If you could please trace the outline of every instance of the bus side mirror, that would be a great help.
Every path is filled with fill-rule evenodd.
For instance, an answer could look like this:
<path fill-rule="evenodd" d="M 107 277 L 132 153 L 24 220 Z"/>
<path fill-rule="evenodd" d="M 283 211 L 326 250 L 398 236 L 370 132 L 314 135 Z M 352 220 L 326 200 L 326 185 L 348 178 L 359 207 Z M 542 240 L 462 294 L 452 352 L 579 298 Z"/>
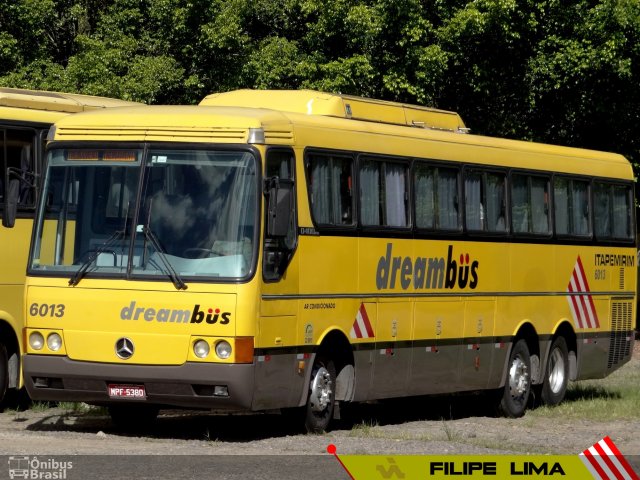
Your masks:
<path fill-rule="evenodd" d="M 2 225 L 7 228 L 13 228 L 15 224 L 20 188 L 20 179 L 10 179 L 8 183 L 8 187 L 5 193 L 3 209 Z"/>
<path fill-rule="evenodd" d="M 267 208 L 267 236 L 272 238 L 277 237 L 285 237 L 289 233 L 293 211 L 293 181 L 280 179 L 277 177 L 273 177 L 265 181 L 265 193 L 268 199 Z"/>

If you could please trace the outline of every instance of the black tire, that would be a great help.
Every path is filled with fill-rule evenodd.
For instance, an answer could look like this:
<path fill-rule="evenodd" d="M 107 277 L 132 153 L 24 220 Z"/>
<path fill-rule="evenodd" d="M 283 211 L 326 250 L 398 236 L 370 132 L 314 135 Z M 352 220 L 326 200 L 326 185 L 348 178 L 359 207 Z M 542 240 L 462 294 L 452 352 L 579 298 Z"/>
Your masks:
<path fill-rule="evenodd" d="M 333 416 L 335 399 L 336 372 L 334 364 L 332 360 L 317 356 L 312 371 L 309 384 L 309 388 L 305 410 L 305 416 L 304 425 L 307 432 L 312 433 L 322 433 L 328 430 L 329 425 Z"/>
<path fill-rule="evenodd" d="M 506 381 L 498 407 L 498 413 L 506 417 L 516 418 L 523 416 L 527 406 L 531 389 L 531 364 L 529 350 L 525 340 L 520 339 L 513 345 L 509 359 Z"/>
<path fill-rule="evenodd" d="M 109 414 L 113 423 L 118 429 L 126 431 L 139 431 L 151 428 L 155 423 L 159 412 L 159 408 L 153 405 L 143 404 L 124 404 L 120 405 L 112 405 L 108 407 Z"/>
<path fill-rule="evenodd" d="M 4 406 L 5 396 L 6 395 L 9 377 L 8 366 L 8 357 L 6 348 L 4 344 L 0 343 L 0 405 Z"/>
<path fill-rule="evenodd" d="M 557 405 L 564 399 L 568 385 L 569 373 L 569 360 L 568 347 L 565 338 L 560 336 L 555 338 L 551 346 L 545 372 L 544 380 L 541 392 L 541 400 L 543 404 L 551 406 Z"/>
<path fill-rule="evenodd" d="M 19 411 L 25 411 L 32 407 L 33 403 L 24 387 L 20 389 L 7 389 L 2 405 L 7 408 Z"/>

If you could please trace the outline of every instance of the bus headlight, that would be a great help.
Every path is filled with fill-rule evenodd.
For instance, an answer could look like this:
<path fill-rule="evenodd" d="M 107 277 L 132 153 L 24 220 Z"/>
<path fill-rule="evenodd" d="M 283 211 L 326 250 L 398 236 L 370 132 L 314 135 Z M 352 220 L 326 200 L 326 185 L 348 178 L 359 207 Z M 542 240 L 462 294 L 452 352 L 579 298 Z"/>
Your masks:
<path fill-rule="evenodd" d="M 57 333 L 52 333 L 48 335 L 47 340 L 47 345 L 50 350 L 55 352 L 59 350 L 62 346 L 62 340 L 61 336 Z"/>
<path fill-rule="evenodd" d="M 43 335 L 39 332 L 32 332 L 29 337 L 29 344 L 33 350 L 40 350 L 43 348 L 44 344 L 44 339 Z"/>
<path fill-rule="evenodd" d="M 204 340 L 201 339 L 194 342 L 193 349 L 195 356 L 199 358 L 205 358 L 209 355 L 210 351 L 209 343 Z"/>
<path fill-rule="evenodd" d="M 227 341 L 221 340 L 216 343 L 215 347 L 216 355 L 221 359 L 228 359 L 231 355 L 232 351 L 232 347 L 231 346 Z"/>

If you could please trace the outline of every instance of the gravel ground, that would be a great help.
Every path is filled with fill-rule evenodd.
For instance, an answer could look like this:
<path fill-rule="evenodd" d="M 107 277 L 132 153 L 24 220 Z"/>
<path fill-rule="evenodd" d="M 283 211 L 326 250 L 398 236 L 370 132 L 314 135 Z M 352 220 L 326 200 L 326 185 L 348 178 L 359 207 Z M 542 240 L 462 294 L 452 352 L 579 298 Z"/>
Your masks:
<path fill-rule="evenodd" d="M 199 412 L 163 411 L 156 426 L 140 435 L 117 431 L 103 411 L 73 412 L 59 408 L 44 408 L 40 405 L 27 411 L 7 410 L 0 414 L 0 455 L 73 455 L 77 454 L 150 455 L 164 455 L 168 452 L 177 455 L 325 455 L 328 444 L 335 444 L 339 454 L 574 454 L 578 453 L 609 434 L 623 454 L 640 457 L 640 420 L 603 421 L 584 418 L 579 420 L 527 414 L 521 419 L 492 418 L 480 396 L 425 398 L 362 406 L 353 411 L 353 423 L 339 425 L 332 432 L 321 435 L 303 435 L 282 424 L 280 415 L 219 416 Z M 623 369 L 640 369 L 640 342 L 636 342 L 634 357 Z"/>

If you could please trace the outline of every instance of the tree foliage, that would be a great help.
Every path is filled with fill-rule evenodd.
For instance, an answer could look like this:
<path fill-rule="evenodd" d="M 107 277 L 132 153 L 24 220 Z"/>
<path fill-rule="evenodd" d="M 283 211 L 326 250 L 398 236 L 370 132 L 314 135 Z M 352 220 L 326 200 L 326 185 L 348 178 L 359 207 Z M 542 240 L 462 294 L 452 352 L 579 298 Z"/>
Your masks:
<path fill-rule="evenodd" d="M 0 0 L 0 85 L 79 92 L 156 103 L 195 103 L 208 93 L 239 88 L 309 88 L 421 104 L 458 111 L 474 132 L 478 133 L 617 151 L 640 162 L 640 143 L 633 130 L 638 123 L 640 64 L 640 3 L 636 0 L 280 0 L 11 0 Z"/>

